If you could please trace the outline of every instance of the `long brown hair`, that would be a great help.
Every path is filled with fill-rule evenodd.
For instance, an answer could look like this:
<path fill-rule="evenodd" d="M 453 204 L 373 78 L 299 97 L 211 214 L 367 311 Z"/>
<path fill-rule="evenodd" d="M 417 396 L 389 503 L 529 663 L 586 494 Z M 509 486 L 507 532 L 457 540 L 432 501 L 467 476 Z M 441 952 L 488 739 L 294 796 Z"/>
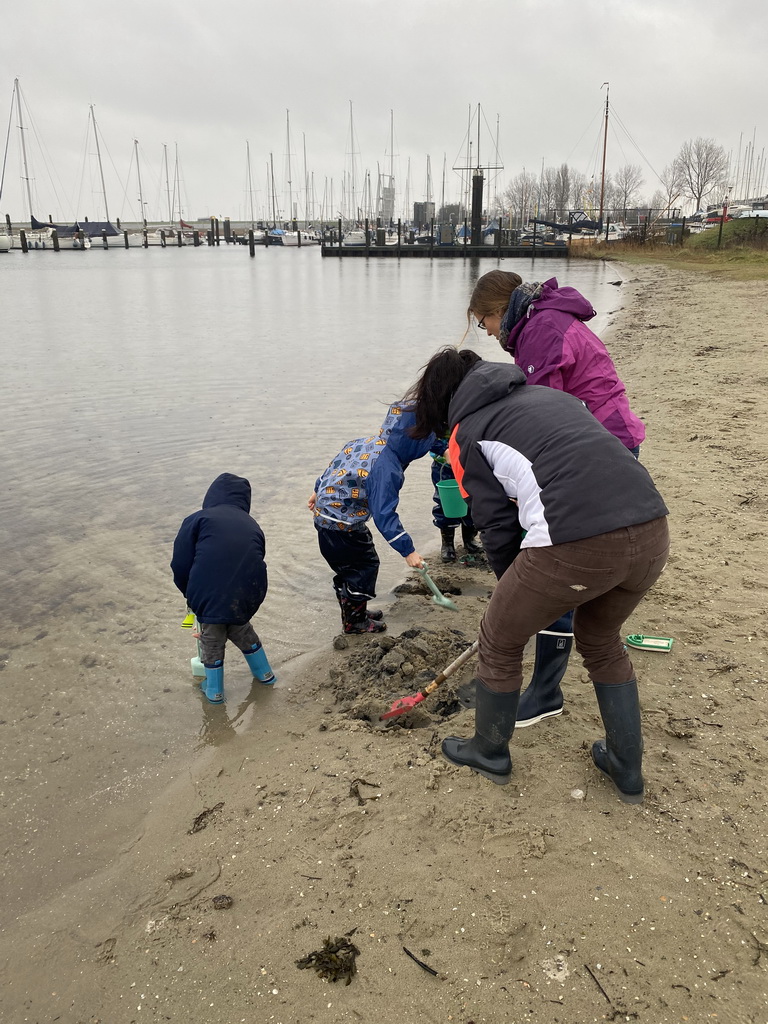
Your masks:
<path fill-rule="evenodd" d="M 495 314 L 503 316 L 508 307 L 512 293 L 522 282 L 522 278 L 517 273 L 495 269 L 485 274 L 479 278 L 471 294 L 467 315 L 469 325 L 473 312 L 481 319 L 486 315 Z"/>
<path fill-rule="evenodd" d="M 417 439 L 426 439 L 432 432 L 441 437 L 448 428 L 448 411 L 451 399 L 466 375 L 481 358 L 475 351 L 467 349 L 458 350 L 453 346 L 447 346 L 437 352 L 422 369 L 421 375 L 409 390 L 406 397 L 416 403 L 415 413 L 416 425 L 410 429 L 411 436 Z"/>

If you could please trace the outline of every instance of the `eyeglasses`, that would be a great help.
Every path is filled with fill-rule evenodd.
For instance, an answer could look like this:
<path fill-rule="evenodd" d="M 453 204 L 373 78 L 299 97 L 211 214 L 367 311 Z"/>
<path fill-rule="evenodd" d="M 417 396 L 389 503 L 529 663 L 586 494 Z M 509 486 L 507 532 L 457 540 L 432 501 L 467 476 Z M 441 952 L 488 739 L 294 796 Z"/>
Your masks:
<path fill-rule="evenodd" d="M 477 321 L 477 325 L 478 329 L 484 329 L 485 325 L 485 320 L 488 314 L 485 314 L 481 319 Z"/>

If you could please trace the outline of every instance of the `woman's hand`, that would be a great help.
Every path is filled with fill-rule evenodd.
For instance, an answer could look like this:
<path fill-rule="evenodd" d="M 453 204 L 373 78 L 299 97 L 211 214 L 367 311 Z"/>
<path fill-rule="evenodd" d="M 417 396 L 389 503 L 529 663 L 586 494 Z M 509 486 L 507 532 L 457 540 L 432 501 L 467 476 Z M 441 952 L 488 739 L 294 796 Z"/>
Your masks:
<path fill-rule="evenodd" d="M 316 492 L 313 492 L 310 496 L 307 502 L 307 506 L 310 511 L 314 511 L 317 497 Z"/>
<path fill-rule="evenodd" d="M 406 562 L 409 567 L 418 569 L 423 567 L 424 563 L 422 558 L 418 552 L 415 551 L 405 557 Z"/>

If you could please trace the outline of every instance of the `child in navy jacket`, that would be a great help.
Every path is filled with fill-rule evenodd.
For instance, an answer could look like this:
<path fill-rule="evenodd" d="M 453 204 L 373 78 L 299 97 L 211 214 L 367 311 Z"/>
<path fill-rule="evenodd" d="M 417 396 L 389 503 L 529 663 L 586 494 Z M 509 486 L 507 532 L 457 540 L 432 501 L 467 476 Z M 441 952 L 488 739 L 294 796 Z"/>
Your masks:
<path fill-rule="evenodd" d="M 231 640 L 243 653 L 253 675 L 263 684 L 273 685 L 275 677 L 259 639 L 250 622 L 266 596 L 268 587 L 264 535 L 259 525 L 250 515 L 251 489 L 248 479 L 224 472 L 214 480 L 206 493 L 201 509 L 184 519 L 174 543 L 171 565 L 174 581 L 197 618 L 200 630 L 200 651 L 206 674 L 204 691 L 209 703 L 223 703 L 223 664 L 226 641 Z"/>

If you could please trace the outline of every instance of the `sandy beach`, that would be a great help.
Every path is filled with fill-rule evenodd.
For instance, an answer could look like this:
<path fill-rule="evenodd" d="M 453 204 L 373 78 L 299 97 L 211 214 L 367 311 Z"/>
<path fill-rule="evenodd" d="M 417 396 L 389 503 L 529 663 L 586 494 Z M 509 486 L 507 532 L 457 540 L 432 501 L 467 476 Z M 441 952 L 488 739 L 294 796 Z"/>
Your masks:
<path fill-rule="evenodd" d="M 414 693 L 472 643 L 495 580 L 485 564 L 432 565 L 438 583 L 453 594 L 459 612 L 441 610 L 415 580 L 400 586 L 382 637 L 355 637 L 279 664 L 275 688 L 255 687 L 229 742 L 206 750 L 188 771 L 157 791 L 143 823 L 115 861 L 6 929 L 0 1016 L 11 1023 L 122 1024 L 139 1021 L 364 1024 L 639 1021 L 645 1024 L 716 1020 L 755 1024 L 768 1022 L 768 822 L 764 805 L 768 758 L 766 593 L 768 285 L 651 266 L 615 265 L 621 306 L 604 337 L 648 434 L 641 456 L 671 510 L 672 556 L 667 570 L 625 631 L 675 638 L 671 653 L 633 652 L 644 715 L 646 798 L 640 807 L 622 804 L 591 763 L 589 750 L 602 728 L 592 686 L 575 654 L 565 680 L 566 710 L 563 716 L 517 732 L 512 739 L 513 782 L 504 788 L 444 762 L 438 751 L 444 735 L 472 733 L 473 714 L 456 703 L 456 686 L 472 676 L 472 661 L 411 713 L 384 724 L 378 718 L 397 697 Z M 356 973 L 333 982 L 295 964 L 331 938 L 356 946 Z M 175 662 L 183 666 L 189 638 L 179 631 Z M 140 664 L 120 666 L 127 685 Z M 203 700 L 190 675 L 188 701 Z"/>

